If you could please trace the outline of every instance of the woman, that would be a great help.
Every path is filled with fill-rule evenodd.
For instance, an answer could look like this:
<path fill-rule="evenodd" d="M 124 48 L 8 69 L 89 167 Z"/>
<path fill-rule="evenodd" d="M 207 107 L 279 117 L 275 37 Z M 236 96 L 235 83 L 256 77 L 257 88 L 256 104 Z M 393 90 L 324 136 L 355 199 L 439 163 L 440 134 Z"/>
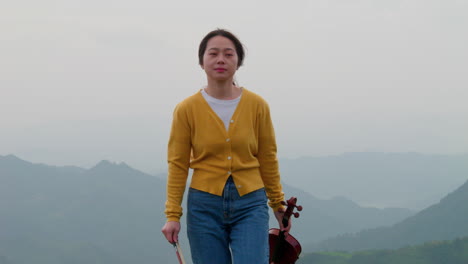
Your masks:
<path fill-rule="evenodd" d="M 193 169 L 192 179 L 188 193 L 187 208 L 187 232 L 190 244 L 192 259 L 194 264 L 225 264 L 229 263 L 244 264 L 248 263 L 257 264 L 268 263 L 268 216 L 267 198 L 281 229 L 284 229 L 281 222 L 284 209 L 280 202 L 284 200 L 277 161 L 275 138 L 268 105 L 261 97 L 242 87 L 236 86 L 233 80 L 236 71 L 242 65 L 245 55 L 242 43 L 231 33 L 225 30 L 219 29 L 207 34 L 199 45 L 199 64 L 206 74 L 207 86 L 177 105 L 173 114 L 173 120 L 168 147 L 168 170 L 167 197 L 165 213 L 168 220 L 161 230 L 170 243 L 177 242 L 182 212 L 181 202 L 185 190 L 189 167 Z"/>

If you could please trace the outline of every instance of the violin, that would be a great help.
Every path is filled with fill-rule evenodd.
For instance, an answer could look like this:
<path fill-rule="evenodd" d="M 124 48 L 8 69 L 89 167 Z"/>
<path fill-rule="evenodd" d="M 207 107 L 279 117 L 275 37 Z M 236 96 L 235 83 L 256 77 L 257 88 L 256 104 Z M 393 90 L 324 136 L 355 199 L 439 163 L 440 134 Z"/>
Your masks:
<path fill-rule="evenodd" d="M 300 243 L 287 231 L 281 231 L 277 228 L 271 228 L 269 231 L 270 260 L 270 264 L 294 264 L 297 260 L 302 250 Z M 291 214 L 296 218 L 300 217 L 298 212 L 293 212 L 294 208 L 297 208 L 297 211 L 302 211 L 302 206 L 296 206 L 297 198 L 292 196 L 287 202 L 282 201 L 282 205 L 287 205 L 287 208 L 284 214 L 282 219 L 282 223 L 285 228 L 289 225 L 289 221 Z"/>

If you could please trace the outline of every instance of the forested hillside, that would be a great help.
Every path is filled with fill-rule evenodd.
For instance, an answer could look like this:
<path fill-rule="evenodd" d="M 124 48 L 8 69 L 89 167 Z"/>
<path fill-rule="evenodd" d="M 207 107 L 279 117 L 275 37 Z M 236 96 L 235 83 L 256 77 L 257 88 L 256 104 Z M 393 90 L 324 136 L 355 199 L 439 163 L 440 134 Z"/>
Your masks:
<path fill-rule="evenodd" d="M 464 264 L 468 263 L 468 236 L 450 241 L 434 242 L 429 242 L 422 245 L 405 247 L 395 250 L 378 250 L 364 251 L 352 253 L 342 252 L 321 252 L 304 255 L 297 263 L 300 264 L 383 264 Z"/>

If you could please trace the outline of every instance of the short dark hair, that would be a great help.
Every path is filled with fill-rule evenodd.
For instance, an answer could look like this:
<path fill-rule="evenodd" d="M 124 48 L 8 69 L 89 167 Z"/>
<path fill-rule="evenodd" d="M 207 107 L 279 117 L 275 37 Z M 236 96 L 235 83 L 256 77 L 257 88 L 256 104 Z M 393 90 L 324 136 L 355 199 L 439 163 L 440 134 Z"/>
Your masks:
<path fill-rule="evenodd" d="M 240 41 L 235 35 L 228 31 L 224 29 L 217 29 L 210 32 L 204 37 L 200 43 L 199 48 L 198 54 L 199 58 L 199 64 L 203 66 L 203 57 L 206 50 L 208 41 L 212 38 L 216 36 L 222 36 L 227 38 L 232 41 L 235 47 L 238 58 L 238 67 L 242 66 L 244 60 L 245 54 L 243 45 Z"/>

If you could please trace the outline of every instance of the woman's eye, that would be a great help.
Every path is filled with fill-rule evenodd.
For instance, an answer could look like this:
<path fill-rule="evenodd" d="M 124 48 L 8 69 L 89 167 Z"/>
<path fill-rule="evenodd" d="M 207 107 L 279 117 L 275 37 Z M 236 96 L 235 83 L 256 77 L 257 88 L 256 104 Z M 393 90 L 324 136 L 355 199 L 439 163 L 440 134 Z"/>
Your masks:
<path fill-rule="evenodd" d="M 233 56 L 233 54 L 226 54 L 226 56 Z"/>
<path fill-rule="evenodd" d="M 209 55 L 215 56 L 217 54 L 215 53 L 209 53 Z"/>

